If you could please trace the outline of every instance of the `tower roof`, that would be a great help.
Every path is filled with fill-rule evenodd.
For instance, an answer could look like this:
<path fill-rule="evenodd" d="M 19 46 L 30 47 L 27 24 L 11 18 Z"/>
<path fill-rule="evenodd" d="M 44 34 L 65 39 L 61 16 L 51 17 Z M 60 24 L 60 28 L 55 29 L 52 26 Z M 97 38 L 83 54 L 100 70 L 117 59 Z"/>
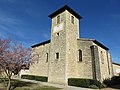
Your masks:
<path fill-rule="evenodd" d="M 67 10 L 72 14 L 79 19 L 83 18 L 72 9 L 68 6 L 66 5 L 56 11 L 49 15 L 48 17 L 52 18 L 66 10 Z"/>

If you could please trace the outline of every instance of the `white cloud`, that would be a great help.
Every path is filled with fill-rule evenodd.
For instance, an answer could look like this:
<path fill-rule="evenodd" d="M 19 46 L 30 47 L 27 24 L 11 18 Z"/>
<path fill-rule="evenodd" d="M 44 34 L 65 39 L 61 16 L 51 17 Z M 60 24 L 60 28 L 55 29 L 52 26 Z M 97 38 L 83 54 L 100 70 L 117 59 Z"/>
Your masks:
<path fill-rule="evenodd" d="M 18 36 L 19 37 L 23 37 L 21 38 L 27 39 L 27 38 L 24 34 L 20 29 L 22 26 L 23 28 L 23 23 L 25 23 L 21 20 L 17 19 L 17 18 L 6 15 L 1 12 L 0 13 L 0 32 L 1 30 L 3 34 L 4 33 Z M 1 35 L 3 36 L 2 33 Z M 9 36 L 9 35 L 8 34 L 8 36 Z"/>
<path fill-rule="evenodd" d="M 16 19 L 15 17 L 11 17 L 6 15 L 0 15 L 0 25 L 5 25 L 9 26 L 13 25 L 11 26 L 15 25 L 19 25 L 20 20 Z M 0 14 L 1 14 L 1 13 L 0 12 Z"/>

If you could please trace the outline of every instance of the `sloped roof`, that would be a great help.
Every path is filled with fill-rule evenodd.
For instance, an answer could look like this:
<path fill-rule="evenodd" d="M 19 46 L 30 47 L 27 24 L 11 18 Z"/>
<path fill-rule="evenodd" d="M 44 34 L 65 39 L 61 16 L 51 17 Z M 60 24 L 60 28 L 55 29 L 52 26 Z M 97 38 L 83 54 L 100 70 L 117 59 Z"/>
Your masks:
<path fill-rule="evenodd" d="M 89 39 L 83 38 L 79 38 L 78 40 L 91 41 L 92 41 L 99 46 L 105 49 L 105 50 L 109 50 L 109 48 L 108 48 L 104 45 L 99 42 L 95 39 Z M 47 41 L 42 42 L 31 46 L 32 48 L 37 47 L 41 45 L 43 45 L 49 43 L 50 43 L 51 40 L 47 40 Z"/>
<path fill-rule="evenodd" d="M 112 64 L 119 65 L 120 67 L 120 64 L 118 63 L 112 62 Z"/>
<path fill-rule="evenodd" d="M 57 10 L 48 16 L 48 17 L 52 18 L 66 10 L 67 10 L 72 14 L 79 19 L 83 18 L 72 9 L 68 6 L 66 5 L 64 6 L 61 8 Z"/>
<path fill-rule="evenodd" d="M 92 41 L 99 46 L 105 49 L 105 50 L 109 50 L 109 48 L 108 48 L 104 45 L 95 39 L 92 39 L 80 38 L 80 40 L 88 41 Z M 78 38 L 78 40 L 79 40 L 79 39 Z"/>
<path fill-rule="evenodd" d="M 109 48 L 107 48 L 107 47 L 96 40 L 93 40 L 94 43 L 107 50 L 109 50 Z"/>
<path fill-rule="evenodd" d="M 42 42 L 31 46 L 32 48 L 37 47 L 41 45 L 43 45 L 51 42 L 49 41 L 51 40 L 47 40 L 47 41 Z"/>

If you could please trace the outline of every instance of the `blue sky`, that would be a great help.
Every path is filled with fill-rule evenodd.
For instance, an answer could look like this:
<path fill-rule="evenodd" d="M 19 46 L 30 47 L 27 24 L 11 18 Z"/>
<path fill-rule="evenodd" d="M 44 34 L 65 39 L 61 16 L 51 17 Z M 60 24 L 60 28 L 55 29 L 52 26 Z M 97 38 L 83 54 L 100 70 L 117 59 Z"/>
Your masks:
<path fill-rule="evenodd" d="M 25 46 L 30 47 L 30 46 L 43 41 L 50 39 L 51 21 L 51 19 L 47 16 L 56 10 L 67 4 L 69 6 L 84 18 L 80 21 L 80 34 L 82 38 L 89 38 L 96 39 L 109 48 L 112 55 L 113 61 L 116 62 L 120 63 L 120 0 L 0 0 L 0 37 L 5 38 L 9 38 L 16 41 L 22 42 Z"/>

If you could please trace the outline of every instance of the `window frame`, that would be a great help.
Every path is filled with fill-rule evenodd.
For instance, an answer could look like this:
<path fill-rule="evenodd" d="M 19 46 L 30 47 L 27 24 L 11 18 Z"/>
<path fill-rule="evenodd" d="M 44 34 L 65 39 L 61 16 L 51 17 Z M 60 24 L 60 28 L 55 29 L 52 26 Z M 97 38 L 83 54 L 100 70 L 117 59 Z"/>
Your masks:
<path fill-rule="evenodd" d="M 55 34 L 58 36 L 61 34 L 58 32 Z"/>
<path fill-rule="evenodd" d="M 79 49 L 78 51 L 78 55 L 79 59 L 78 57 L 78 62 L 82 62 L 82 57 L 83 53 L 81 49 Z"/>
<path fill-rule="evenodd" d="M 61 23 L 60 22 L 60 15 L 58 15 L 57 18 L 57 24 Z"/>
<path fill-rule="evenodd" d="M 55 58 L 58 59 L 59 59 L 59 53 L 57 51 Z"/>
<path fill-rule="evenodd" d="M 48 53 L 46 53 L 46 62 L 48 62 Z"/>
<path fill-rule="evenodd" d="M 74 16 L 71 16 L 71 23 L 74 24 Z"/>
<path fill-rule="evenodd" d="M 101 63 L 104 64 L 104 55 L 103 51 L 100 51 L 101 56 L 100 54 L 101 58 Z"/>

